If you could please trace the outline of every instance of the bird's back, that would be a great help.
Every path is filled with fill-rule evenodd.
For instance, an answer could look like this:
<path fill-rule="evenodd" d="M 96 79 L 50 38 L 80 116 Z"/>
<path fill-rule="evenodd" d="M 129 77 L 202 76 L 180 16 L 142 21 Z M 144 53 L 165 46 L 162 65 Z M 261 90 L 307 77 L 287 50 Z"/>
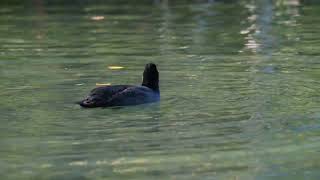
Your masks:
<path fill-rule="evenodd" d="M 121 106 L 136 105 L 141 104 L 154 102 L 159 101 L 160 97 L 160 96 L 159 92 L 156 92 L 151 89 L 147 87 L 141 86 L 132 86 L 118 93 L 111 98 L 109 102 L 110 106 Z"/>
<path fill-rule="evenodd" d="M 80 105 L 84 107 L 98 107 L 119 106 L 123 106 L 136 105 L 146 103 L 155 102 L 159 100 L 160 98 L 159 92 L 154 91 L 151 89 L 147 87 L 143 86 L 121 85 L 116 85 L 112 86 L 108 86 L 98 87 L 92 90 L 88 96 L 87 97 L 87 98 L 80 102 Z"/>

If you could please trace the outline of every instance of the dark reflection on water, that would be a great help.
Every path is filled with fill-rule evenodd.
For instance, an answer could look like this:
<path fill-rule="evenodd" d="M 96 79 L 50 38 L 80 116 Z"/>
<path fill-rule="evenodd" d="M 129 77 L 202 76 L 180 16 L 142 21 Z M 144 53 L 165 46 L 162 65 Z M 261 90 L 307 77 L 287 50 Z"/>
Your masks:
<path fill-rule="evenodd" d="M 176 179 L 315 179 L 319 177 L 319 90 L 318 78 L 319 40 L 319 2 L 309 0 L 249 1 L 245 0 L 155 1 L 63 1 L 37 0 L 24 2 L 4 0 L 0 2 L 0 41 L 0 99 L 1 128 L 0 135 L 0 179 Z M 159 65 L 162 102 L 132 107 L 83 109 L 74 103 L 83 98 L 97 83 L 126 84 L 140 84 L 144 64 L 151 61 Z M 111 70 L 109 66 L 122 66 L 121 70 Z"/>

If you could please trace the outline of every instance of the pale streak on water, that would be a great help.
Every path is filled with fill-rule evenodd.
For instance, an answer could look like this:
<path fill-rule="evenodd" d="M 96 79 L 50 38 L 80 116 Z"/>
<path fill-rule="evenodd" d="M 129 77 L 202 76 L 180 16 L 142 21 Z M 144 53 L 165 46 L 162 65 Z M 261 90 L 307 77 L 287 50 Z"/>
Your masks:
<path fill-rule="evenodd" d="M 281 179 L 295 180 L 320 178 L 319 139 L 320 130 L 319 95 L 319 66 L 320 38 L 319 3 L 295 0 L 254 2 L 245 0 L 231 3 L 212 1 L 193 3 L 176 3 L 169 1 L 123 4 L 88 2 L 64 5 L 37 0 L 29 4 L 0 6 L 0 76 L 0 118 L 0 179 L 139 179 L 202 179 L 250 180 Z M 155 62 L 160 69 L 161 103 L 116 109 L 82 109 L 74 104 L 97 84 L 136 84 L 140 82 L 144 64 L 151 61 Z M 113 70 L 108 67 L 124 67 Z"/>

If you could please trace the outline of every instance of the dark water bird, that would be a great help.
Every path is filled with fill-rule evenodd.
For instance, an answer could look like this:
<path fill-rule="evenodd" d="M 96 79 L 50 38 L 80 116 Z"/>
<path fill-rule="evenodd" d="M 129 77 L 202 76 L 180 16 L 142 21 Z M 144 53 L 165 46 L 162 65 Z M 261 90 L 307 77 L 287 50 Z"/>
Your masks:
<path fill-rule="evenodd" d="M 104 86 L 93 89 L 85 99 L 79 102 L 80 106 L 87 108 L 101 107 L 124 106 L 137 105 L 147 103 L 156 102 L 160 100 L 159 81 L 159 73 L 155 64 L 151 63 L 145 65 L 145 68 L 143 74 L 143 80 L 141 86 L 127 85 L 120 85 Z"/>

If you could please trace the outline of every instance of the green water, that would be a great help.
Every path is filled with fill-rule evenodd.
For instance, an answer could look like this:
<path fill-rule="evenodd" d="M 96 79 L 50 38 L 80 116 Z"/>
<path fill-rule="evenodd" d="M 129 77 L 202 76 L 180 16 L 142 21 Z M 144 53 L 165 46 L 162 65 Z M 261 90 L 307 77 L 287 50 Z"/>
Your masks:
<path fill-rule="evenodd" d="M 219 1 L 197 2 L 135 1 L 128 4 L 124 2 L 80 1 L 65 4 L 61 2 L 35 0 L 28 3 L 3 1 L 0 7 L 0 174 L 0 180 L 46 180 L 132 179 L 141 180 L 159 179 L 240 180 L 264 180 L 268 179 L 295 180 L 318 180 L 320 176 L 320 86 L 319 82 L 320 72 L 320 3 L 311 0 Z M 125 84 L 139 84 L 144 66 L 148 62 L 157 63 L 160 73 L 161 103 L 116 109 L 83 109 L 74 103 L 82 98 L 98 83 Z M 118 70 L 111 70 L 108 66 L 123 66 Z"/>

